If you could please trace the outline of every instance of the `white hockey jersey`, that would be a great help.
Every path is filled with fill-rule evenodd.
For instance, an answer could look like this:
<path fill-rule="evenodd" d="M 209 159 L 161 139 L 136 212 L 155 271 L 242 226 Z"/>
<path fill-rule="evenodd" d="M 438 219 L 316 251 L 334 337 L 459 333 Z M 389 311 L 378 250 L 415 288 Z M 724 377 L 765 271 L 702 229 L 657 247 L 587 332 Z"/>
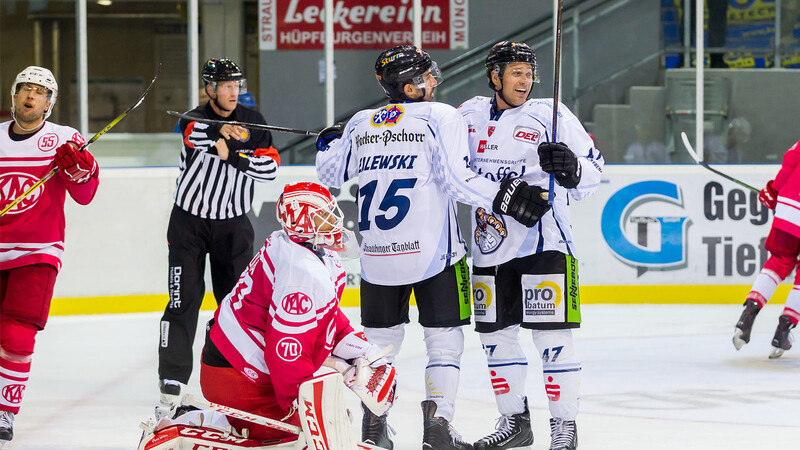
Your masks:
<path fill-rule="evenodd" d="M 318 176 L 326 186 L 338 187 L 351 178 L 358 177 L 359 228 L 362 238 L 362 278 L 373 284 L 386 285 L 404 285 L 427 279 L 460 260 L 466 254 L 466 247 L 456 220 L 456 201 L 491 209 L 492 201 L 499 189 L 499 183 L 477 175 L 468 167 L 467 127 L 464 120 L 452 106 L 436 102 L 414 102 L 388 105 L 379 109 L 359 111 L 348 123 L 341 138 L 332 142 L 328 150 L 317 154 L 316 165 Z"/>
<path fill-rule="evenodd" d="M 528 228 L 509 217 L 494 213 L 489 209 L 473 208 L 471 233 L 473 264 L 479 267 L 487 267 L 501 264 L 510 260 L 549 250 L 556 250 L 576 257 L 572 234 L 567 194 L 575 200 L 580 200 L 594 193 L 599 185 L 604 163 L 604 159 L 579 121 L 563 104 L 559 104 L 558 128 L 556 141 L 566 143 L 578 158 L 582 173 L 580 183 L 576 188 L 568 190 L 554 182 L 555 198 L 552 209 L 532 228 Z M 469 125 L 470 165 L 474 171 L 493 181 L 500 181 L 506 178 L 521 178 L 529 184 L 549 189 L 549 175 L 539 167 L 538 144 L 549 141 L 552 128 L 552 99 L 532 99 L 517 107 L 492 114 L 492 98 L 477 96 L 463 103 L 458 109 Z"/>

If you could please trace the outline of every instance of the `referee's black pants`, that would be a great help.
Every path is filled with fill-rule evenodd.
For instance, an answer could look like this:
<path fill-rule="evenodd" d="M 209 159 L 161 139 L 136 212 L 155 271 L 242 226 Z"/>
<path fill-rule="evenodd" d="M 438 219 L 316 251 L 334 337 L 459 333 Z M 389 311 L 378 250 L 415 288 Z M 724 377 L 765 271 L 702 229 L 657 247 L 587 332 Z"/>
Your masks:
<path fill-rule="evenodd" d="M 253 257 L 254 230 L 247 216 L 243 215 L 230 219 L 217 220 L 199 218 L 174 205 L 171 215 L 167 233 L 169 256 L 169 279 L 168 283 L 170 299 L 160 322 L 159 359 L 158 379 L 171 379 L 186 384 L 190 377 L 193 365 L 192 347 L 196 331 L 199 311 L 205 291 L 204 277 L 206 254 L 209 255 L 213 292 L 218 305 L 231 290 Z"/>

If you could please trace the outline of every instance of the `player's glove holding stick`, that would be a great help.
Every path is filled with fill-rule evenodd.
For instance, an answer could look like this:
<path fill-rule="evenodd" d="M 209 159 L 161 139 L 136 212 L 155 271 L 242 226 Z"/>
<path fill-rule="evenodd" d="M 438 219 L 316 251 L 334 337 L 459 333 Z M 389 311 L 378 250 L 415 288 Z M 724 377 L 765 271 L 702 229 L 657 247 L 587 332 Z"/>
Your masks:
<path fill-rule="evenodd" d="M 554 175 L 556 182 L 563 187 L 569 189 L 575 188 L 579 184 L 581 177 L 581 167 L 576 156 L 565 143 L 557 142 L 544 142 L 539 145 L 538 150 L 540 166 L 544 172 L 549 173 Z"/>
<path fill-rule="evenodd" d="M 547 191 L 537 186 L 531 186 L 521 179 L 512 179 L 508 178 L 501 182 L 500 189 L 494 199 L 492 209 L 495 212 L 510 216 L 527 227 L 533 227 L 551 208 L 547 201 L 548 196 Z"/>

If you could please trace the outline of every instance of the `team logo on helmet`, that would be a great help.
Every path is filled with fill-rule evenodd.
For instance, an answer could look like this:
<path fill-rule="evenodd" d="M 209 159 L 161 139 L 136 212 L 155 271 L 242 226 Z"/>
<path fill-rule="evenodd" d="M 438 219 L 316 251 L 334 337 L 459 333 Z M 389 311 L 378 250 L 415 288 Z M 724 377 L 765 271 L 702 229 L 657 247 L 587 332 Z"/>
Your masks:
<path fill-rule="evenodd" d="M 490 254 L 497 250 L 508 234 L 506 226 L 501 217 L 494 215 L 482 208 L 478 208 L 475 213 L 475 220 L 476 224 L 474 238 L 482 254 Z"/>
<path fill-rule="evenodd" d="M 379 127 L 383 125 L 390 126 L 394 126 L 400 121 L 401 117 L 404 113 L 404 109 L 399 105 L 393 104 L 380 109 L 373 114 L 371 121 L 372 126 Z"/>

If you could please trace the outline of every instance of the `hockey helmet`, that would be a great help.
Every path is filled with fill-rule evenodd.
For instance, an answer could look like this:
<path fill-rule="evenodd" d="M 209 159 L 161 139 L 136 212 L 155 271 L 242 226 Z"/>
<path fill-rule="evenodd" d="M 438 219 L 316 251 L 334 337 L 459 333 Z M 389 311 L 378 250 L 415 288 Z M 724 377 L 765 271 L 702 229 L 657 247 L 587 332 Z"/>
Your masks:
<path fill-rule="evenodd" d="M 326 187 L 312 182 L 298 182 L 285 185 L 276 205 L 276 212 L 277 218 L 283 229 L 292 241 L 300 243 L 304 242 L 338 251 L 343 250 L 343 222 L 344 216 L 335 199 Z"/>
<path fill-rule="evenodd" d="M 413 45 L 401 45 L 382 52 L 377 59 L 375 65 L 375 76 L 387 95 L 393 100 L 400 100 L 406 97 L 403 90 L 404 84 L 411 84 L 421 89 L 425 88 L 424 75 L 430 68 L 431 72 L 438 85 L 442 82 L 443 78 L 436 62 L 432 60 L 428 53 Z"/>
<path fill-rule="evenodd" d="M 232 81 L 239 81 L 240 94 L 247 93 L 247 84 L 242 71 L 239 66 L 229 59 L 225 58 L 220 59 L 214 58 L 210 58 L 204 65 L 202 71 L 202 78 L 206 84 L 211 84 L 216 91 L 217 82 Z"/>
<path fill-rule="evenodd" d="M 11 111 L 13 119 L 15 107 L 15 102 L 14 97 L 19 91 L 24 84 L 34 84 L 42 86 L 47 89 L 48 93 L 47 100 L 51 105 L 44 111 L 43 120 L 47 119 L 51 113 L 57 99 L 58 90 L 58 86 L 54 76 L 51 71 L 45 68 L 37 66 L 29 66 L 17 75 L 11 89 L 12 98 Z"/>
<path fill-rule="evenodd" d="M 527 63 L 531 65 L 533 72 L 533 82 L 539 82 L 538 71 L 535 54 L 527 43 L 522 42 L 500 41 L 491 48 L 486 58 L 485 63 L 487 77 L 489 81 L 489 87 L 495 89 L 491 76 L 492 72 L 496 72 L 501 79 L 505 68 L 509 63 L 516 62 Z"/>

